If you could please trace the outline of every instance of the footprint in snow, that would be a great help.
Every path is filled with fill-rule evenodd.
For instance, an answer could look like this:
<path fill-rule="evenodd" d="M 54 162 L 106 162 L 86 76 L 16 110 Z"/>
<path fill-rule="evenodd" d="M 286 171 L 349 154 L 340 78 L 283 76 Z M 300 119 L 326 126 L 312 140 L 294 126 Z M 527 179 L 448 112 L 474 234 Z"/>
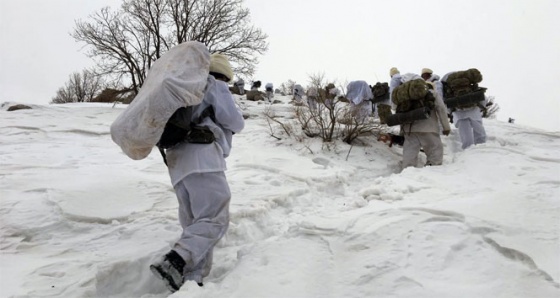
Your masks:
<path fill-rule="evenodd" d="M 320 157 L 315 157 L 317 158 L 313 158 L 312 161 L 317 164 L 324 166 L 324 168 L 327 168 L 329 166 L 330 162 L 328 159 Z"/>

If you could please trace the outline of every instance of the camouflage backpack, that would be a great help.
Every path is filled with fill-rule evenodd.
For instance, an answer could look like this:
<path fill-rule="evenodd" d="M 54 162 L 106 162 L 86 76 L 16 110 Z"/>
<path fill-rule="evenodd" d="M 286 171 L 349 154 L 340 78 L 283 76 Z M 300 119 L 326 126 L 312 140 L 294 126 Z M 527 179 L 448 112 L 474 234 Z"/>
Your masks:
<path fill-rule="evenodd" d="M 442 82 L 444 89 L 444 100 L 448 108 L 467 108 L 477 106 L 479 102 L 484 100 L 484 96 L 485 88 L 481 88 L 477 85 L 482 81 L 482 75 L 479 70 L 475 68 L 473 68 L 463 71 L 458 71 L 450 74 L 446 80 Z"/>
<path fill-rule="evenodd" d="M 379 119 L 381 124 L 387 124 L 387 118 L 392 115 L 391 106 L 381 102 L 388 100 L 390 96 L 390 88 L 387 82 L 377 82 L 374 86 L 370 86 L 374 97 L 371 101 L 373 104 L 377 104 L 377 111 Z M 376 106 L 371 106 L 375 110 Z"/>
<path fill-rule="evenodd" d="M 372 103 L 377 103 L 389 99 L 389 86 L 387 82 L 381 83 L 382 82 L 377 82 L 374 86 L 370 86 L 374 97 L 372 101 Z"/>
<path fill-rule="evenodd" d="M 422 79 L 415 79 L 400 85 L 393 90 L 392 95 L 392 100 L 396 107 L 396 113 L 405 113 L 416 109 L 423 108 L 433 109 L 435 99 L 433 95 L 428 89 L 432 87 Z"/>

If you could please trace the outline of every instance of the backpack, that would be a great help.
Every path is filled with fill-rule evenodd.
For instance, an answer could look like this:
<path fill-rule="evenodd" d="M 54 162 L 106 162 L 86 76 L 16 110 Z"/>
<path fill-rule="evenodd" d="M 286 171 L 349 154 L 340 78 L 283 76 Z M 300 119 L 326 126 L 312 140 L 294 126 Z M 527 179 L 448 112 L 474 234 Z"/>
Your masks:
<path fill-rule="evenodd" d="M 374 86 L 370 86 L 372 90 L 373 96 L 372 103 L 377 105 L 377 113 L 381 124 L 386 124 L 388 117 L 392 115 L 391 106 L 386 104 L 380 104 L 390 98 L 390 88 L 387 82 L 382 83 L 378 81 Z M 372 112 L 376 111 L 375 110 L 375 105 L 372 106 Z"/>
<path fill-rule="evenodd" d="M 163 132 L 156 146 L 162 149 L 168 149 L 180 143 L 185 142 L 201 144 L 208 144 L 214 142 L 215 140 L 214 134 L 206 127 L 202 126 L 197 126 L 205 117 L 210 117 L 214 120 L 213 108 L 210 106 L 205 110 L 196 122 L 191 122 L 192 114 L 192 106 L 180 108 L 172 115 L 166 124 Z"/>
<path fill-rule="evenodd" d="M 396 113 L 387 117 L 387 125 L 392 126 L 402 124 L 412 123 L 415 121 L 429 118 L 431 111 L 435 105 L 435 97 L 429 90 L 433 88 L 432 84 L 427 83 L 422 79 L 413 79 L 400 85 L 393 90 L 391 98 L 393 103 L 396 105 Z"/>
<path fill-rule="evenodd" d="M 206 108 L 195 122 L 192 121 L 192 106 L 178 108 L 167 122 L 163 132 L 156 146 L 157 146 L 163 158 L 165 164 L 167 165 L 166 155 L 164 149 L 169 149 L 183 142 L 199 144 L 208 144 L 212 143 L 216 140 L 212 131 L 207 127 L 198 125 L 204 118 L 209 117 L 215 122 L 214 110 L 212 106 Z"/>
<path fill-rule="evenodd" d="M 444 102 L 449 109 L 464 108 L 470 108 L 478 105 L 480 101 L 484 101 L 485 99 L 484 93 L 487 89 L 477 86 L 482 80 L 482 75 L 479 70 L 475 68 L 472 68 L 465 71 L 459 71 L 449 74 L 446 80 L 442 81 L 444 89 Z"/>
<path fill-rule="evenodd" d="M 373 94 L 373 98 L 372 103 L 378 103 L 386 100 L 389 99 L 390 94 L 389 91 L 389 86 L 387 82 L 381 83 L 382 82 L 377 82 L 374 86 L 370 86 Z"/>

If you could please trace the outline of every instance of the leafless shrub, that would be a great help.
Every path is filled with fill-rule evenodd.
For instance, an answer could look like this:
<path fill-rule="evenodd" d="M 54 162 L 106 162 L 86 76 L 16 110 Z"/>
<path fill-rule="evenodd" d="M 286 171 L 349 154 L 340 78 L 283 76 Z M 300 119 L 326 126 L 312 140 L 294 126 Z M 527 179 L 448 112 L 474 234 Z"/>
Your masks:
<path fill-rule="evenodd" d="M 362 117 L 358 116 L 352 111 L 348 111 L 344 118 L 350 120 L 342 126 L 342 131 L 343 141 L 351 145 L 358 137 L 365 135 L 370 136 L 378 135 L 381 128 L 379 124 L 374 122 L 372 117 Z"/>
<path fill-rule="evenodd" d="M 290 122 L 283 122 L 277 119 L 277 117 L 275 114 L 273 108 L 272 110 L 272 105 L 267 105 L 264 110 L 263 114 L 269 126 L 271 136 L 279 140 L 281 139 L 281 138 L 275 135 L 275 131 L 273 125 L 273 123 L 275 123 L 281 127 L 285 134 L 289 137 L 293 134 L 293 128 Z"/>
<path fill-rule="evenodd" d="M 281 94 L 286 95 L 293 95 L 293 90 L 296 83 L 296 82 L 292 80 L 288 80 L 288 81 L 281 84 L 279 88 Z"/>
<path fill-rule="evenodd" d="M 303 143 L 306 138 L 320 138 L 322 141 L 322 149 L 331 151 L 336 149 L 336 143 L 334 140 L 339 139 L 349 144 L 353 143 L 361 136 L 366 136 L 373 137 L 381 132 L 381 125 L 375 122 L 371 116 L 360 114 L 358 111 L 361 107 L 356 108 L 349 104 L 339 92 L 330 92 L 336 88 L 333 83 L 327 84 L 323 74 L 311 75 L 308 90 L 316 90 L 313 94 L 307 93 L 307 104 L 301 105 L 295 105 L 292 109 L 293 119 L 287 120 L 282 120 L 274 115 L 274 105 L 268 106 L 265 110 L 265 117 L 268 121 L 272 136 L 279 139 L 274 132 L 273 123 L 281 127 L 286 135 L 293 138 L 297 141 Z"/>
<path fill-rule="evenodd" d="M 486 109 L 487 110 L 483 111 L 483 117 L 492 119 L 496 117 L 497 115 L 497 113 L 500 109 L 499 105 L 496 103 L 495 102 L 495 97 L 493 96 L 487 96 L 486 99 L 487 100 Z"/>
<path fill-rule="evenodd" d="M 329 90 L 333 87 L 327 85 L 324 78 L 324 74 L 319 73 L 310 76 L 310 85 L 308 86 L 308 90 L 315 90 L 316 94 L 312 95 L 312 101 L 308 101 L 308 105 L 303 107 L 307 110 L 296 115 L 299 119 L 300 123 L 305 124 L 301 127 L 305 127 L 306 135 L 310 136 L 319 135 L 324 142 L 330 142 L 333 140 L 336 130 L 338 124 L 336 120 L 341 110 L 336 94 L 329 93 Z M 308 93 L 308 99 L 311 97 Z"/>

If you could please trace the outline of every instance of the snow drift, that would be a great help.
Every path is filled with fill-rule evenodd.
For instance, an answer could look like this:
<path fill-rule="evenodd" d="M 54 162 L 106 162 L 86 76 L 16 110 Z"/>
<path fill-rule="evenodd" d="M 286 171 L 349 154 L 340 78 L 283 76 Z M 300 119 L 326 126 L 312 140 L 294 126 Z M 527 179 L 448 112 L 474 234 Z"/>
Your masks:
<path fill-rule="evenodd" d="M 228 232 L 215 250 L 214 267 L 203 288 L 187 282 L 174 297 L 558 297 L 560 274 L 559 236 L 560 232 L 560 134 L 486 119 L 488 143 L 461 151 L 457 131 L 443 138 L 445 147 L 444 166 L 423 168 L 409 168 L 397 174 L 403 148 L 391 147 L 365 136 L 352 149 L 345 143 L 330 144 L 330 151 L 322 151 L 319 140 L 307 139 L 299 142 L 289 139 L 277 140 L 270 137 L 268 125 L 261 115 L 265 105 L 254 102 L 242 102 L 248 115 L 246 129 L 235 137 L 226 173 L 232 189 L 231 222 Z M 0 249 L 1 297 L 165 297 L 171 294 L 148 271 L 149 263 L 168 250 L 180 233 L 177 217 L 177 203 L 164 165 L 157 151 L 141 161 L 129 160 L 111 140 L 109 127 L 124 107 L 99 104 L 69 104 L 57 106 L 33 106 L 31 110 L 0 111 Z M 289 97 L 278 97 L 286 103 L 273 106 L 280 115 L 289 115 Z"/>

